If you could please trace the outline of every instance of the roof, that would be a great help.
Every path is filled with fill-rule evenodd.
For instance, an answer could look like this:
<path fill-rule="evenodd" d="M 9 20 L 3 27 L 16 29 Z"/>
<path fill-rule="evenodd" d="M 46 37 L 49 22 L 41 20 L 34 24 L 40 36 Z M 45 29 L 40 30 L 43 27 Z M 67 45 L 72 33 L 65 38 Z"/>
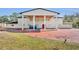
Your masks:
<path fill-rule="evenodd" d="M 59 14 L 61 13 L 49 10 L 42 8 L 36 8 L 34 9 L 22 12 L 19 13 L 21 14 L 27 12 L 28 12 L 40 9 L 43 10 L 56 13 Z"/>

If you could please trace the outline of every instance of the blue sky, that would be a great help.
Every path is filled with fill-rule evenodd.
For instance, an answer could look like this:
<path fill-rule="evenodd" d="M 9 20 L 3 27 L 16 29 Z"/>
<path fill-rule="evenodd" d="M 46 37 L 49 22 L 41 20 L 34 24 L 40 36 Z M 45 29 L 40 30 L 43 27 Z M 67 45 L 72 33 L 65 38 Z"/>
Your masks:
<path fill-rule="evenodd" d="M 60 13 L 60 16 L 62 16 L 66 14 L 66 15 L 70 15 L 74 13 L 79 13 L 79 8 L 45 8 L 52 11 L 55 11 Z M 0 16 L 7 15 L 9 15 L 13 13 L 13 12 L 17 12 L 17 13 L 29 10 L 32 8 L 0 8 Z"/>

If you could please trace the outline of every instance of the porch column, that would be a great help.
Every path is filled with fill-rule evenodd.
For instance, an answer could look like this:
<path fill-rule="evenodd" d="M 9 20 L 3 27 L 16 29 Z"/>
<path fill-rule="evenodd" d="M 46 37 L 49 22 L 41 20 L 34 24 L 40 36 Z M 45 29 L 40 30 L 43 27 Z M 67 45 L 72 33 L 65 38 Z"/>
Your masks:
<path fill-rule="evenodd" d="M 44 16 L 44 31 L 46 28 L 46 16 Z"/>
<path fill-rule="evenodd" d="M 56 29 L 58 29 L 58 25 L 57 18 L 58 20 L 58 15 L 54 16 L 56 17 L 56 23 L 57 21 Z"/>
<path fill-rule="evenodd" d="M 35 15 L 33 15 L 33 30 L 35 30 Z"/>
<path fill-rule="evenodd" d="M 23 27 L 24 22 L 22 22 L 22 32 L 24 29 L 24 25 Z M 22 13 L 22 20 L 24 20 L 24 15 Z"/>

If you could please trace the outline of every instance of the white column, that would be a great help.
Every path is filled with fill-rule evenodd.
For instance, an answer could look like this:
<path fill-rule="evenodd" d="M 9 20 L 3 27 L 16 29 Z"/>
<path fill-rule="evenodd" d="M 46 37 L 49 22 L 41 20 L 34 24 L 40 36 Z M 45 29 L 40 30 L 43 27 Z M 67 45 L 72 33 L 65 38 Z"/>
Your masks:
<path fill-rule="evenodd" d="M 33 30 L 35 30 L 35 16 L 33 14 Z"/>
<path fill-rule="evenodd" d="M 44 29 L 46 29 L 46 16 L 44 16 Z"/>
<path fill-rule="evenodd" d="M 22 32 L 24 29 L 24 25 L 23 27 L 24 22 L 22 22 Z M 22 15 L 22 20 L 24 20 L 24 15 Z"/>
<path fill-rule="evenodd" d="M 54 16 L 56 17 L 56 29 L 58 29 L 58 24 L 57 19 L 58 21 L 58 15 Z"/>

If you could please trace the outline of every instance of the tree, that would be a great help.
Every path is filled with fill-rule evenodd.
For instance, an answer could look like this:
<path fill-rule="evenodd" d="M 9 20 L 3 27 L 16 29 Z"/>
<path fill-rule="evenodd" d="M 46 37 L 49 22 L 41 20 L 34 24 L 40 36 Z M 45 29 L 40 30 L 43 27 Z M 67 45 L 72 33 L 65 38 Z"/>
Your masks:
<path fill-rule="evenodd" d="M 8 22 L 8 16 L 1 16 L 0 19 L 0 23 L 4 23 Z"/>
<path fill-rule="evenodd" d="M 10 20 L 13 21 L 17 21 L 18 19 L 17 20 L 18 14 L 14 12 L 11 16 L 10 14 Z"/>
<path fill-rule="evenodd" d="M 68 22 L 72 22 L 73 20 L 73 15 L 65 15 L 64 17 L 64 21 Z"/>
<path fill-rule="evenodd" d="M 66 19 L 68 18 L 66 14 L 64 17 L 64 20 L 68 20 Z"/>
<path fill-rule="evenodd" d="M 79 28 L 79 13 L 76 13 L 72 15 L 65 15 L 64 18 L 64 22 L 69 22 L 67 24 L 71 23 L 74 28 Z"/>
<path fill-rule="evenodd" d="M 17 22 L 18 20 L 17 16 L 18 18 L 18 14 L 16 13 L 11 14 L 13 15 L 5 16 L 0 16 L 0 23 L 6 23 Z"/>

